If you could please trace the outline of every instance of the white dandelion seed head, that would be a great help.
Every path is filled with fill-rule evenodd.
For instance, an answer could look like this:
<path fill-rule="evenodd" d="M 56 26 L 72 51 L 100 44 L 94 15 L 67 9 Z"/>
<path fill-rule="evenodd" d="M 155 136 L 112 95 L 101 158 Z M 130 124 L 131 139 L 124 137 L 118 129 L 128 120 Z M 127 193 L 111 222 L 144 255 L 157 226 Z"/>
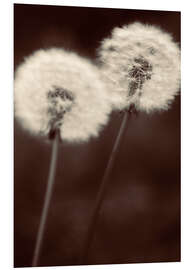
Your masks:
<path fill-rule="evenodd" d="M 16 73 L 14 86 L 15 90 L 15 115 L 25 129 L 34 134 L 47 136 L 51 130 L 59 129 L 61 138 L 68 141 L 86 141 L 92 136 L 98 136 L 100 129 L 108 122 L 108 116 L 111 111 L 111 105 L 107 97 L 106 85 L 101 81 L 99 69 L 88 60 L 83 58 L 71 52 L 67 52 L 62 49 L 52 48 L 45 50 L 38 50 L 30 56 L 26 58 L 24 62 L 17 68 Z"/>
<path fill-rule="evenodd" d="M 171 35 L 154 26 L 146 25 L 137 22 L 132 24 L 121 27 L 116 27 L 112 32 L 111 37 L 103 40 L 101 46 L 98 51 L 100 60 L 102 64 L 101 68 L 104 80 L 108 83 L 111 98 L 114 108 L 121 109 L 127 108 L 133 103 L 138 110 L 149 112 L 156 110 L 165 110 L 169 108 L 169 106 L 179 91 L 180 79 L 180 51 L 178 46 L 172 39 Z"/>

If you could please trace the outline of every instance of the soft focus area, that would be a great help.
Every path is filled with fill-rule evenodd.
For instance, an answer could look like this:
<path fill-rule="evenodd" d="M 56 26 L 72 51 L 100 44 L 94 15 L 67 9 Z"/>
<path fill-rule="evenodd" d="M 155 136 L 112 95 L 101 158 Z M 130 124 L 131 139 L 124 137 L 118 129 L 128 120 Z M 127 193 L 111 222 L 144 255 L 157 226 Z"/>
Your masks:
<path fill-rule="evenodd" d="M 131 118 L 112 173 L 109 187 L 107 191 L 90 256 L 90 263 L 95 264 L 141 262 L 167 262 L 180 260 L 180 98 L 178 95 L 170 110 L 160 113 L 149 114 L 141 113 Z M 58 266 L 79 264 L 88 224 L 98 189 L 124 113 L 113 112 L 108 123 L 97 138 L 93 138 L 86 143 L 77 144 L 64 142 L 60 144 L 55 185 L 40 262 L 41 266 Z M 30 54 L 39 48 L 59 47 L 73 51 L 94 61 L 97 54 L 96 50 L 99 46 L 102 39 L 108 36 L 113 28 L 137 21 L 157 25 L 173 35 L 175 41 L 180 43 L 180 13 L 163 11 L 143 11 L 137 10 L 71 7 L 15 4 L 14 9 L 14 60 L 15 68 Z M 34 137 L 24 130 L 15 120 L 14 179 L 14 263 L 15 267 L 31 266 L 32 259 L 43 202 L 47 180 L 52 145 L 38 137 Z"/>

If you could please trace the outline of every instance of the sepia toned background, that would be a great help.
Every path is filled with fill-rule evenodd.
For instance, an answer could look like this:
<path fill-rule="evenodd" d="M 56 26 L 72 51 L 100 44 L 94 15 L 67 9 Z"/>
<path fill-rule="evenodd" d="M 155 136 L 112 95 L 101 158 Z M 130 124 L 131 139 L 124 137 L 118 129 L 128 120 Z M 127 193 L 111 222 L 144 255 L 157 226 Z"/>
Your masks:
<path fill-rule="evenodd" d="M 90 264 L 113 263 L 146 262 L 167 262 L 180 260 L 180 97 L 177 97 L 170 110 L 166 112 L 149 115 L 141 113 L 129 120 L 128 128 L 121 146 L 111 177 L 111 182 L 104 201 L 93 245 L 90 251 Z M 87 230 L 87 226 L 99 185 L 122 119 L 122 114 L 113 112 L 107 125 L 102 131 L 99 137 L 82 144 L 72 144 L 64 142 L 60 145 L 56 180 L 40 262 L 41 266 L 58 266 L 79 264 L 81 254 Z M 113 27 L 137 21 L 158 25 L 172 34 L 176 42 L 180 43 L 180 13 L 176 12 L 94 8 L 30 5 L 14 4 L 14 64 L 15 68 L 30 54 L 35 50 L 54 46 L 74 51 L 81 55 L 94 61 L 96 57 L 96 50 L 102 39 L 109 35 Z M 21 128 L 15 120 L 14 179 L 14 263 L 15 267 L 31 266 L 32 259 L 45 191 L 49 166 L 51 146 L 43 141 L 31 136 Z"/>

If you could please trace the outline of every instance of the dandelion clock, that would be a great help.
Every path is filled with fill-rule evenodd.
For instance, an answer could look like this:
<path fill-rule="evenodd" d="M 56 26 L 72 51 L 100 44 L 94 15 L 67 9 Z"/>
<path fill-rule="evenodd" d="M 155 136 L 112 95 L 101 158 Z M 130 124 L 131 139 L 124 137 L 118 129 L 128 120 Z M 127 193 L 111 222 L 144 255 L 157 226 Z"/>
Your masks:
<path fill-rule="evenodd" d="M 107 186 L 110 179 L 110 174 L 124 133 L 127 125 L 128 116 L 138 111 L 142 111 L 148 113 L 156 111 L 165 110 L 169 109 L 174 98 L 179 93 L 180 79 L 180 51 L 178 46 L 173 40 L 171 35 L 163 31 L 159 28 L 155 26 L 138 23 L 134 23 L 121 27 L 117 27 L 112 30 L 111 36 L 103 40 L 98 50 L 99 62 L 103 79 L 107 85 L 108 91 L 108 96 L 114 109 L 124 112 L 123 120 L 108 163 L 104 175 L 98 194 L 91 222 L 86 246 L 85 248 L 84 259 L 88 259 L 88 255 L 93 239 L 96 228 L 96 223 Z"/>
<path fill-rule="evenodd" d="M 107 96 L 104 83 L 100 79 L 98 69 L 86 59 L 80 57 L 74 53 L 65 51 L 61 49 L 52 48 L 54 49 L 42 50 L 37 51 L 30 56 L 26 58 L 24 62 L 17 68 L 15 80 L 15 116 L 24 128 L 34 135 L 47 137 L 55 131 L 58 130 L 62 141 L 77 142 L 82 142 L 87 141 L 90 137 L 94 137 L 98 136 L 100 130 L 107 122 L 110 109 L 110 105 L 107 101 Z"/>
<path fill-rule="evenodd" d="M 80 57 L 74 53 L 65 51 L 62 49 L 53 48 L 45 50 L 38 50 L 28 57 L 25 60 L 16 70 L 15 82 L 14 86 L 15 90 L 15 116 L 24 129 L 32 134 L 41 138 L 49 138 L 52 142 L 52 154 L 47 187 L 42 214 L 39 227 L 36 243 L 32 266 L 37 266 L 41 249 L 44 232 L 51 198 L 55 175 L 59 142 L 67 141 L 73 143 L 88 141 L 90 137 L 97 137 L 101 129 L 107 122 L 109 114 L 111 110 L 111 105 L 108 100 L 104 83 L 100 79 L 100 75 L 98 69 L 86 59 Z"/>
<path fill-rule="evenodd" d="M 157 27 L 150 25 L 146 25 L 139 23 L 135 23 L 121 27 L 117 27 L 112 32 L 112 36 L 103 40 L 101 46 L 98 51 L 100 60 L 102 64 L 102 69 L 104 78 L 109 85 L 110 96 L 115 109 L 120 109 L 120 110 L 129 108 L 131 104 L 135 105 L 136 109 L 140 111 L 151 112 L 154 110 L 167 110 L 179 91 L 180 77 L 180 51 L 178 45 L 173 41 L 172 36 Z"/>

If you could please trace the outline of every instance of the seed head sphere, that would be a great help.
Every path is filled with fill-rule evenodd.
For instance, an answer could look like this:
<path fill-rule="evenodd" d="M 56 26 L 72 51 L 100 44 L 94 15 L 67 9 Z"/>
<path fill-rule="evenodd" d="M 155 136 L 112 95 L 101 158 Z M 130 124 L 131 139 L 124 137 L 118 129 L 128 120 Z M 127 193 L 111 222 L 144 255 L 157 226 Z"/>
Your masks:
<path fill-rule="evenodd" d="M 60 133 L 61 139 L 73 142 L 86 141 L 91 137 L 96 137 L 103 126 L 107 123 L 109 114 L 111 110 L 111 105 L 108 101 L 106 86 L 100 78 L 100 73 L 97 67 L 88 60 L 83 58 L 72 52 L 68 52 L 57 48 L 53 48 L 45 50 L 41 49 L 26 58 L 24 62 L 17 67 L 14 86 L 15 90 L 15 115 L 18 120 L 25 129 L 36 135 L 48 136 L 49 131 L 59 129 Z"/>
<path fill-rule="evenodd" d="M 180 81 L 180 52 L 179 47 L 173 40 L 171 35 L 163 31 L 158 27 L 150 25 L 145 25 L 137 22 L 132 24 L 121 27 L 116 27 L 112 32 L 111 37 L 107 38 L 102 41 L 101 46 L 98 51 L 103 77 L 107 84 L 109 89 L 109 95 L 115 109 L 127 109 L 132 103 L 140 111 L 151 112 L 155 110 L 167 110 L 179 91 Z"/>

